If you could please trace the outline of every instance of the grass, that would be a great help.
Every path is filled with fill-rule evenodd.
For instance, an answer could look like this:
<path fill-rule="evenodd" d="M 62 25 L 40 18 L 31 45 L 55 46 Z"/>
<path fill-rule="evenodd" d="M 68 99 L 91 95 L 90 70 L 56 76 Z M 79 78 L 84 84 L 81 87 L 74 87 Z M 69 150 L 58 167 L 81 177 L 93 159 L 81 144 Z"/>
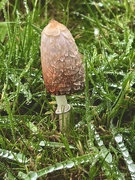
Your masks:
<path fill-rule="evenodd" d="M 29 179 L 33 180 L 38 179 L 42 180 L 57 179 L 88 179 L 92 180 L 105 179 L 120 179 L 125 180 L 135 179 L 135 117 L 134 113 L 135 107 L 135 53 L 134 26 L 135 28 L 134 14 L 135 4 L 133 0 L 127 1 L 109 0 L 99 1 L 98 2 L 85 0 L 83 3 L 78 0 L 74 2 L 69 0 L 64 2 L 60 0 L 56 2 L 49 0 L 45 3 L 42 1 L 31 1 L 3 0 L 0 3 L 0 29 L 1 27 L 0 41 L 0 112 L 0 177 L 4 179 Z M 73 122 L 70 128 L 70 135 L 58 133 L 58 118 L 55 114 L 56 103 L 55 98 L 47 93 L 44 86 L 41 69 L 40 56 L 40 38 L 41 32 L 44 27 L 52 17 L 68 26 L 74 36 L 80 52 L 83 54 L 83 59 L 86 75 L 86 82 L 85 91 L 68 97 L 68 101 L 72 104 L 71 121 Z"/>

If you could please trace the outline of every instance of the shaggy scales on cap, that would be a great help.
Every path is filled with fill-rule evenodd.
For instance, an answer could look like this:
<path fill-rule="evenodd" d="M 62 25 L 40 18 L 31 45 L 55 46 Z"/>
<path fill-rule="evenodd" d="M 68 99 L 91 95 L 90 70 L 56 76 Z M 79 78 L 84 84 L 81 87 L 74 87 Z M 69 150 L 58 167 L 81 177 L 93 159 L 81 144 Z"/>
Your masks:
<path fill-rule="evenodd" d="M 72 94 L 77 92 L 83 89 L 84 87 L 85 76 L 84 69 L 79 51 L 74 39 L 71 34 L 67 27 L 60 23 L 52 19 L 47 26 L 43 29 L 41 37 L 41 57 L 42 71 L 45 85 L 47 92 L 52 93 L 50 94 L 56 95 L 56 100 L 58 104 L 57 111 L 56 109 L 56 114 L 59 114 L 64 113 L 70 110 L 70 106 L 67 104 L 66 95 Z"/>

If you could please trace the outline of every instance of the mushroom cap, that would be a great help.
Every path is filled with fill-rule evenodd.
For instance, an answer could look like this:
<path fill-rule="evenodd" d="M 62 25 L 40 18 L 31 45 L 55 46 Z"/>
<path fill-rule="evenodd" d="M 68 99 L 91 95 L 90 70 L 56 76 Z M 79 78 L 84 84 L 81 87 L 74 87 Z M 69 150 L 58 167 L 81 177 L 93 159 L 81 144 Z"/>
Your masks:
<path fill-rule="evenodd" d="M 72 94 L 83 89 L 84 87 L 85 75 L 80 53 L 78 52 L 78 48 L 70 32 L 67 28 L 67 27 L 60 23 L 52 19 L 49 23 L 43 30 L 41 36 L 41 57 L 42 71 L 45 85 L 47 92 L 48 92 L 55 95 L 63 95 Z"/>

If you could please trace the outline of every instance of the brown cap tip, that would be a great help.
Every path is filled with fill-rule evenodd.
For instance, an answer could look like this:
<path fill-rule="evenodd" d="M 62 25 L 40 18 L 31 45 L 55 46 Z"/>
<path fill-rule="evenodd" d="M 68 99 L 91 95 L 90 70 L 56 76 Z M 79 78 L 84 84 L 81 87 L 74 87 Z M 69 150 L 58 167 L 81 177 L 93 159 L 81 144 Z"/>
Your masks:
<path fill-rule="evenodd" d="M 83 89 L 84 85 L 84 66 L 83 68 L 81 57 L 78 51 L 77 45 L 76 45 L 74 40 L 69 30 L 62 24 L 58 22 L 53 19 L 49 23 L 44 29 L 42 32 L 41 39 L 41 60 L 43 76 L 46 88 L 49 93 L 56 95 L 63 95 L 72 94 Z"/>

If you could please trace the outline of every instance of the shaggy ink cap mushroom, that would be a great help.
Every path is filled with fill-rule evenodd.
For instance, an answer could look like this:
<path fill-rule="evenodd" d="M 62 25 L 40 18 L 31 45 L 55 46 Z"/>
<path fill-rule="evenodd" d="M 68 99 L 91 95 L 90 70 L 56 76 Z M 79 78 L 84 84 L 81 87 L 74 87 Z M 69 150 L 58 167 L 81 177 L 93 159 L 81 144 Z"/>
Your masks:
<path fill-rule="evenodd" d="M 73 94 L 79 91 L 83 90 L 84 86 L 85 77 L 84 68 L 82 64 L 81 56 L 78 50 L 78 48 L 75 42 L 75 41 L 67 27 L 53 19 L 49 22 L 49 23 L 43 30 L 41 36 L 41 60 L 43 77 L 46 89 L 50 94 L 56 95 L 56 101 L 59 101 L 59 98 L 64 98 L 65 103 L 64 104 L 68 103 L 67 102 L 65 95 L 68 95 Z M 61 105 L 57 105 L 59 106 L 56 111 L 57 115 L 61 113 Z M 70 108 L 69 104 L 67 106 L 63 112 L 67 112 Z"/>

